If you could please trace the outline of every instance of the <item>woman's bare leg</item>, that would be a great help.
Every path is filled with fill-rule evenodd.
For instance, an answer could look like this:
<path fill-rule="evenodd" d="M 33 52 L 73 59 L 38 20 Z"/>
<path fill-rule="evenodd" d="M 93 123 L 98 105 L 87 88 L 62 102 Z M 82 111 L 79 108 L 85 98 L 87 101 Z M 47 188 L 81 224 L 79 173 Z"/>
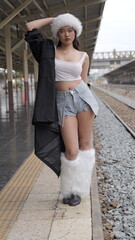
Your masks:
<path fill-rule="evenodd" d="M 95 115 L 94 114 L 92 110 L 90 109 L 86 110 L 88 111 L 83 111 L 79 113 L 78 113 L 77 117 L 78 123 L 79 141 L 79 145 L 81 150 L 87 150 L 93 148 L 93 123 Z"/>
<path fill-rule="evenodd" d="M 90 190 L 90 186 L 91 174 L 94 162 L 91 151 L 95 149 L 89 150 L 93 147 L 91 139 L 94 115 L 90 109 L 85 112 L 79 113 L 77 118 L 75 117 L 71 117 L 65 118 L 64 127 L 61 127 L 61 131 L 64 142 L 66 149 L 66 153 L 61 155 L 61 190 L 63 197 L 63 202 L 72 206 L 78 205 L 81 201 L 81 197 L 85 195 L 85 196 L 89 195 Z M 78 130 L 79 131 L 79 135 L 81 147 L 79 152 Z M 89 151 L 83 151 L 87 149 Z M 76 160 L 74 161 L 68 161 L 70 160 Z"/>
<path fill-rule="evenodd" d="M 65 155 L 68 160 L 75 160 L 77 157 L 79 148 L 78 137 L 78 127 L 77 118 L 73 116 L 69 116 L 64 118 L 64 125 L 65 126 L 61 127 L 61 132 L 65 147 L 66 151 Z"/>

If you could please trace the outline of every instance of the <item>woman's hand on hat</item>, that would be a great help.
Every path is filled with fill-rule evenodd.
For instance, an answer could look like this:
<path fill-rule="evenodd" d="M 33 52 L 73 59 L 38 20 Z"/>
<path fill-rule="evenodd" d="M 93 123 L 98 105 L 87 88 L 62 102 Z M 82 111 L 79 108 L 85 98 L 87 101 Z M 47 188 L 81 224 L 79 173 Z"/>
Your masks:
<path fill-rule="evenodd" d="M 53 23 L 56 19 L 56 16 L 55 18 L 54 16 L 52 21 Z"/>

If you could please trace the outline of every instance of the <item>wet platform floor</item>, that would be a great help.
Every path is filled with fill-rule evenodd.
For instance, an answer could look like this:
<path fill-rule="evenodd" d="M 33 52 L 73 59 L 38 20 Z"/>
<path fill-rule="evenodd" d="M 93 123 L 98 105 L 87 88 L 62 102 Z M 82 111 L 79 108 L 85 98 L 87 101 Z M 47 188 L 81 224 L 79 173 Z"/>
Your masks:
<path fill-rule="evenodd" d="M 9 113 L 8 100 L 8 94 L 2 89 L 0 89 L 0 191 L 3 187 L 9 180 L 24 161 L 28 156 L 32 153 L 34 145 L 34 128 L 31 123 L 32 118 L 35 93 L 34 89 L 30 88 L 29 95 L 29 107 L 26 103 L 25 94 L 24 90 L 16 89 L 13 90 L 13 98 L 14 102 L 13 107 L 13 111 Z"/>

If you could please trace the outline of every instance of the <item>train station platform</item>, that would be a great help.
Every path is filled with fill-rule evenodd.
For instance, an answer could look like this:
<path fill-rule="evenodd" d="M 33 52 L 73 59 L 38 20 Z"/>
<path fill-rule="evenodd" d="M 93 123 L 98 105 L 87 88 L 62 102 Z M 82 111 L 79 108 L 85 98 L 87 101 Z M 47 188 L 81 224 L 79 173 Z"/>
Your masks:
<path fill-rule="evenodd" d="M 60 239 L 67 240 L 103 240 L 103 236 L 100 205 L 98 192 L 96 170 L 93 171 L 92 183 L 90 196 L 82 200 L 81 204 L 74 207 L 62 204 L 62 197 L 60 191 L 60 180 L 53 171 L 35 156 L 34 151 L 34 128 L 31 123 L 35 96 L 35 92 L 33 86 L 29 90 L 29 105 L 26 105 L 24 89 L 20 90 L 13 89 L 14 105 L 14 112 L 8 112 L 8 96 L 2 88 L 0 90 L 0 127 L 1 131 L 0 138 L 0 216 L 0 240 L 56 240 Z"/>
<path fill-rule="evenodd" d="M 90 240 L 92 235 L 91 224 L 91 206 L 90 197 L 85 199 L 77 206 L 73 207 L 66 205 L 62 204 L 62 197 L 59 190 L 59 180 L 55 174 L 32 153 L 29 158 L 25 160 L 25 161 L 15 174 L 2 190 L 0 195 L 1 213 L 0 221 L 2 225 L 0 232 L 0 239 L 3 240 L 7 239 L 8 240 L 54 240 L 58 239 L 69 240 Z"/>
<path fill-rule="evenodd" d="M 31 120 L 33 111 L 33 100 L 29 106 L 25 106 L 22 97 L 24 93 L 20 91 L 17 93 L 14 89 L 14 113 L 10 115 L 7 110 L 8 110 L 6 103 L 8 102 L 8 97 L 2 90 L 0 97 L 0 125 L 2 129 L 0 139 L 0 153 L 1 157 L 0 166 L 0 185 L 1 189 L 0 196 L 0 240 L 55 240 L 59 239 L 68 240 L 89 240 L 92 238 L 91 203 L 91 196 L 83 200 L 80 205 L 73 207 L 62 204 L 62 197 L 60 193 L 60 183 L 58 178 L 51 169 L 50 169 L 35 156 L 33 152 L 34 140 L 34 129 L 31 124 Z"/>

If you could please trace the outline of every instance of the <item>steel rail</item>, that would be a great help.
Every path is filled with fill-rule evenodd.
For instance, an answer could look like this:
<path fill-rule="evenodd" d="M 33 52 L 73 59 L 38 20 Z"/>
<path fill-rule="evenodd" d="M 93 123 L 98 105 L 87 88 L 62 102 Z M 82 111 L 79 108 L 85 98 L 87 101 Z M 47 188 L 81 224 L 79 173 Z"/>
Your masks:
<path fill-rule="evenodd" d="M 100 98 L 100 99 L 107 107 L 114 115 L 122 124 L 131 135 L 134 139 L 135 137 L 135 132 L 125 123 L 113 109 L 107 104 L 105 100 L 103 100 L 99 95 L 98 98 Z"/>
<path fill-rule="evenodd" d="M 128 103 L 125 102 L 127 101 L 123 101 L 116 97 L 110 94 L 109 93 L 109 92 L 98 87 L 94 86 L 93 88 L 95 88 L 99 90 L 100 91 L 101 91 L 111 97 L 115 99 L 124 104 L 132 109 L 134 109 L 135 111 L 135 107 L 131 105 Z"/>

